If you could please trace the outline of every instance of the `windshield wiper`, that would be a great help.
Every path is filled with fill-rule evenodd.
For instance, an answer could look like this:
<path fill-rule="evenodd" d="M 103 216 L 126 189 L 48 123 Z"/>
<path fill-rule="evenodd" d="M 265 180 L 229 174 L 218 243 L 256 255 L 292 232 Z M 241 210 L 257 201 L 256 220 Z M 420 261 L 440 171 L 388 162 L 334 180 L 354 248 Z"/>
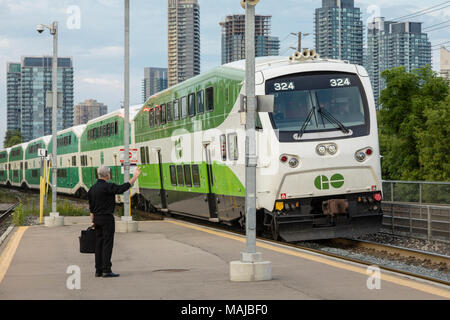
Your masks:
<path fill-rule="evenodd" d="M 312 100 L 311 92 L 309 92 L 310 101 L 311 101 L 312 108 L 308 115 L 299 132 L 299 138 L 301 138 L 305 131 L 307 126 L 309 123 L 311 119 L 312 115 L 314 115 L 314 116 L 317 128 L 318 126 L 317 118 L 315 110 L 316 108 Z"/>
<path fill-rule="evenodd" d="M 318 97 L 317 92 L 315 92 L 316 101 L 318 104 L 318 111 L 321 115 L 323 117 L 327 119 L 330 123 L 334 124 L 339 127 L 339 128 L 344 134 L 348 134 L 350 132 L 348 128 L 345 126 L 328 111 L 320 106 L 320 103 Z"/>
<path fill-rule="evenodd" d="M 298 134 L 299 136 L 300 139 L 304 133 L 309 122 L 310 121 L 313 114 L 314 113 L 315 115 L 315 106 L 313 106 L 307 117 L 307 118 L 303 124 Z"/>

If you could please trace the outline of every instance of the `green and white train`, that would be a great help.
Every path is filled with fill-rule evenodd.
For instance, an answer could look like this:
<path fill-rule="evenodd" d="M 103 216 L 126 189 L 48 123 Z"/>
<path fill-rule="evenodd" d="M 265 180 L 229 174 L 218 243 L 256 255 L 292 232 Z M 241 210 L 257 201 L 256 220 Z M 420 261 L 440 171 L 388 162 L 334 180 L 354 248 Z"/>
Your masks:
<path fill-rule="evenodd" d="M 381 174 L 375 104 L 368 74 L 363 67 L 335 60 L 311 59 L 302 61 L 280 57 L 257 58 L 256 71 L 256 95 L 274 95 L 274 111 L 269 113 L 258 112 L 256 137 L 257 141 L 257 231 L 271 231 L 273 237 L 291 241 L 357 236 L 378 231 L 382 221 L 381 200 Z M 131 116 L 130 147 L 138 149 L 138 160 L 142 173 L 132 193 L 134 205 L 146 209 L 151 208 L 228 224 L 245 225 L 245 114 L 240 113 L 240 95 L 245 93 L 245 61 L 239 61 L 218 67 L 208 72 L 185 81 L 153 96 Z M 112 167 L 112 180 L 120 184 L 124 178 L 120 172 L 119 151 L 123 144 L 123 112 L 117 111 L 93 120 L 84 126 L 68 129 L 58 134 L 62 137 L 69 132 L 78 149 L 68 149 L 60 167 L 74 168 L 74 172 L 69 184 L 58 179 L 58 191 L 83 196 L 96 179 L 95 169 L 104 164 Z M 12 163 L 17 172 L 20 167 L 20 150 L 27 148 L 24 144 L 0 152 L 0 184 L 34 186 L 25 178 L 18 182 L 11 169 L 4 173 L 2 167 Z M 2 154 L 6 154 L 7 161 L 2 160 Z"/>

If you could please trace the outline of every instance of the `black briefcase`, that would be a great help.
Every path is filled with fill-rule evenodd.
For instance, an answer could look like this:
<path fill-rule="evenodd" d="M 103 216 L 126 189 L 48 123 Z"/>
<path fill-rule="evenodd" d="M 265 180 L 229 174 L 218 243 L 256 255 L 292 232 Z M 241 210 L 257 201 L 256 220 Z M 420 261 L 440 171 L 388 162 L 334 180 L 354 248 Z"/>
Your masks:
<path fill-rule="evenodd" d="M 83 253 L 95 253 L 95 246 L 96 242 L 95 231 L 92 227 L 90 227 L 86 230 L 82 230 L 81 232 L 81 236 L 79 237 L 80 245 L 80 252 Z"/>

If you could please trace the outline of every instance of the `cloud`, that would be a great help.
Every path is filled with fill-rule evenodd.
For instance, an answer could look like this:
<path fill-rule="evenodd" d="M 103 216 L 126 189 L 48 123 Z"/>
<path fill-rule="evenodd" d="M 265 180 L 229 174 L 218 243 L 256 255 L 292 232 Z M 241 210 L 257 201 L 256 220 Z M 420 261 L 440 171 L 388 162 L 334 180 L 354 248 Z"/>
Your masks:
<path fill-rule="evenodd" d="M 10 40 L 6 38 L 0 38 L 0 49 L 6 49 L 10 48 Z"/>

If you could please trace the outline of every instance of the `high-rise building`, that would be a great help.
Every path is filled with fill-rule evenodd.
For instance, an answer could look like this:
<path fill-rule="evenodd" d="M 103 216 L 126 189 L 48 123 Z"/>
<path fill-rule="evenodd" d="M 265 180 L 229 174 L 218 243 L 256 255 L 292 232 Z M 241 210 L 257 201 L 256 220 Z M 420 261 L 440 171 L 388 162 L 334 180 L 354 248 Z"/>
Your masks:
<path fill-rule="evenodd" d="M 440 50 L 440 73 L 443 78 L 450 80 L 450 51 L 444 47 L 441 47 Z"/>
<path fill-rule="evenodd" d="M 7 95 L 8 105 L 8 130 L 16 127 L 20 121 L 20 131 L 25 142 L 42 136 L 51 134 L 52 130 L 52 108 L 46 108 L 46 92 L 52 90 L 52 57 L 47 57 L 23 57 L 21 63 L 8 63 L 7 75 L 8 81 Z M 63 99 L 62 104 L 57 113 L 57 129 L 60 130 L 73 126 L 73 69 L 72 58 L 60 57 L 57 64 L 58 82 L 57 86 L 58 92 L 62 92 Z M 19 119 L 14 120 L 13 117 L 17 117 L 20 109 Z M 20 101 L 19 108 L 16 101 Z"/>
<path fill-rule="evenodd" d="M 107 114 L 107 107 L 105 104 L 98 102 L 94 99 L 88 99 L 83 102 L 78 104 L 74 108 L 74 125 L 78 125 L 85 124 L 90 120 L 101 116 Z"/>
<path fill-rule="evenodd" d="M 16 130 L 21 131 L 21 63 L 7 63 L 7 130 Z"/>
<path fill-rule="evenodd" d="M 380 74 L 385 70 L 400 66 L 404 66 L 406 71 L 410 72 L 414 69 L 422 67 L 427 64 L 431 65 L 431 44 L 426 33 L 422 33 L 421 22 L 405 22 L 385 21 L 383 17 L 378 17 L 368 24 L 368 40 L 366 67 L 371 79 L 375 100 L 377 104 L 381 92 L 385 87 L 385 83 Z"/>
<path fill-rule="evenodd" d="M 322 58 L 346 60 L 354 64 L 363 65 L 363 24 L 361 18 L 361 9 L 354 6 L 354 0 L 322 0 L 322 7 L 315 10 L 315 48 Z"/>
<path fill-rule="evenodd" d="M 222 64 L 229 63 L 238 60 L 245 59 L 245 15 L 227 15 L 224 22 L 220 22 L 220 26 L 222 27 Z M 256 57 L 269 56 L 275 56 L 279 55 L 280 43 L 278 37 L 273 37 L 270 35 L 271 27 L 271 15 L 255 15 L 255 51 Z"/>
<path fill-rule="evenodd" d="M 168 85 L 172 86 L 200 74 L 200 10 L 198 0 L 168 0 Z"/>
<path fill-rule="evenodd" d="M 164 68 L 146 67 L 144 70 L 144 78 L 142 81 L 142 102 L 145 103 L 149 97 L 155 94 L 168 88 L 168 69 Z"/>

